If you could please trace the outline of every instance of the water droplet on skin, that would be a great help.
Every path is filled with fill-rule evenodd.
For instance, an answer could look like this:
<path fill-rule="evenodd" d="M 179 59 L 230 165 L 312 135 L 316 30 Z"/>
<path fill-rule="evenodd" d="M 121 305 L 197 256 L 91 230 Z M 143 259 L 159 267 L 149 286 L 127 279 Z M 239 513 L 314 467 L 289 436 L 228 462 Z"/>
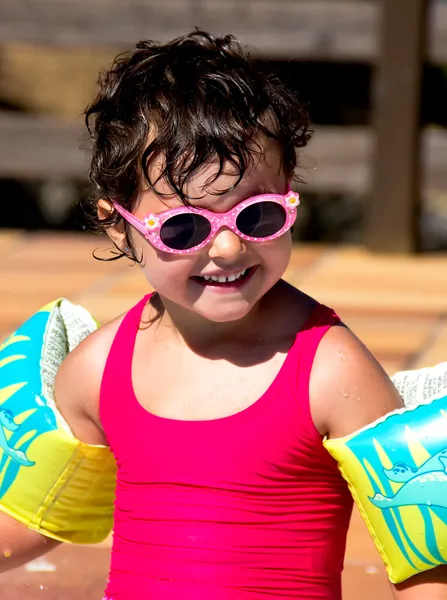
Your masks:
<path fill-rule="evenodd" d="M 346 353 L 341 351 L 338 351 L 338 355 L 339 354 L 341 360 L 345 360 L 346 356 Z"/>
<path fill-rule="evenodd" d="M 344 398 L 348 398 L 349 397 L 349 393 L 343 390 L 341 390 L 341 393 Z"/>
<path fill-rule="evenodd" d="M 366 573 L 372 575 L 377 574 L 378 570 L 378 569 L 376 566 L 372 565 L 371 566 L 367 566 L 365 569 Z"/>
<path fill-rule="evenodd" d="M 55 572 L 57 569 L 56 565 L 50 562 L 44 557 L 39 558 L 25 564 L 24 567 L 25 571 L 30 572 Z"/>

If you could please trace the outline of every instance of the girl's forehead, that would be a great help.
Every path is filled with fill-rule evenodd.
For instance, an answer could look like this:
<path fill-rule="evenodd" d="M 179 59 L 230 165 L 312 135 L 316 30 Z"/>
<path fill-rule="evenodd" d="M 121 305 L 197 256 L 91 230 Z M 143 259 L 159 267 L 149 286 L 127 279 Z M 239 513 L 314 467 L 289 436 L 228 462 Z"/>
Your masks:
<path fill-rule="evenodd" d="M 188 198 L 188 203 L 193 206 L 218 212 L 224 212 L 243 200 L 252 196 L 264 193 L 280 193 L 284 184 L 281 156 L 277 148 L 271 148 L 272 144 L 270 148 L 266 147 L 263 155 L 256 157 L 253 163 L 238 184 L 239 170 L 227 160 L 219 174 L 219 161 L 209 163 L 192 175 L 183 187 L 182 191 Z M 157 177 L 157 173 L 149 173 L 152 181 L 158 181 L 155 187 L 157 191 L 153 190 L 143 181 L 139 202 L 141 209 L 157 212 L 185 205 L 165 179 Z"/>
<path fill-rule="evenodd" d="M 284 193 L 285 180 L 282 177 L 282 181 L 276 181 L 268 180 L 253 182 L 242 183 L 232 190 L 227 191 L 223 188 L 212 185 L 202 191 L 200 196 L 188 198 L 188 206 L 211 211 L 217 213 L 223 213 L 228 211 L 241 202 L 255 196 L 270 193 Z M 149 189 L 142 193 L 137 208 L 138 212 L 160 213 L 167 210 L 185 206 L 185 203 L 175 194 L 170 191 L 168 195 L 162 196 Z"/>

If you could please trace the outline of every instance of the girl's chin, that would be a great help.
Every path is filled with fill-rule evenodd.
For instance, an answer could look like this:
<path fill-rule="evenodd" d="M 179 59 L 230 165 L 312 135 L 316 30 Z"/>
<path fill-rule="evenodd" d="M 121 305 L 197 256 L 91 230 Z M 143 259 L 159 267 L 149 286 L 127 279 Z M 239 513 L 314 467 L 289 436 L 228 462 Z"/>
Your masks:
<path fill-rule="evenodd" d="M 254 303 L 241 299 L 238 301 L 217 303 L 215 302 L 197 302 L 194 307 L 194 311 L 195 313 L 212 322 L 217 323 L 235 322 L 244 318 L 248 315 L 253 308 Z"/>
<path fill-rule="evenodd" d="M 172 296 L 163 296 L 160 294 L 162 302 L 172 317 L 182 318 L 181 314 L 184 310 L 187 319 L 186 313 L 192 313 L 211 322 L 219 323 L 232 322 L 245 318 L 253 308 L 256 300 L 248 300 L 243 298 L 239 295 L 235 297 L 228 294 L 218 295 L 216 298 L 213 294 L 203 293 L 198 296 L 194 295 L 188 298 L 176 299 Z"/>

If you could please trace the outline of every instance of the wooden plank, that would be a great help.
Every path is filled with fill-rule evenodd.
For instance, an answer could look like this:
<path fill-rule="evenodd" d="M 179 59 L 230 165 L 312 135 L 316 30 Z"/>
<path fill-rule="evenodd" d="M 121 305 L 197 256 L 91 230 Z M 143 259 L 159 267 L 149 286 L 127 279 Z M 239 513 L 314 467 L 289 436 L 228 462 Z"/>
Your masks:
<path fill-rule="evenodd" d="M 15 113 L 0 113 L 0 176 L 23 179 L 70 178 L 83 180 L 87 178 L 88 160 L 88 153 L 80 150 L 81 146 L 87 146 L 86 135 L 80 122 L 67 121 L 49 116 L 23 115 Z"/>
<path fill-rule="evenodd" d="M 9 177 L 23 179 L 86 179 L 88 166 L 88 144 L 81 120 L 74 122 L 47 116 L 20 115 L 13 113 L 0 113 L 0 177 Z M 311 191 L 337 192 L 364 195 L 369 192 L 371 180 L 371 164 L 374 147 L 374 138 L 372 130 L 366 127 L 348 127 L 327 126 L 316 128 L 314 137 L 308 147 L 300 152 L 297 174 L 307 182 L 301 189 Z M 447 131 L 440 129 L 427 129 L 422 137 L 422 156 L 426 190 L 441 192 L 447 190 Z"/>
<path fill-rule="evenodd" d="M 140 39 L 170 39 L 193 29 L 196 25 L 216 33 L 233 33 L 259 55 L 274 57 L 326 59 L 331 60 L 370 60 L 376 53 L 378 9 L 376 0 L 274 0 L 177 0 L 108 0 L 3 0 L 0 4 L 0 43 L 19 41 L 50 44 L 107 45 L 131 47 Z"/>
<path fill-rule="evenodd" d="M 432 0 L 429 5 L 428 14 L 427 41 L 427 53 L 432 63 L 445 63 L 447 60 L 447 2 L 444 0 Z"/>
<path fill-rule="evenodd" d="M 299 153 L 298 160 L 297 175 L 306 182 L 299 188 L 303 191 L 312 191 L 349 193 L 363 195 L 369 190 L 371 177 L 370 170 L 374 141 L 371 129 L 364 127 L 354 127 L 320 126 L 315 129 L 315 133 L 309 145 Z"/>
<path fill-rule="evenodd" d="M 382 0 L 381 50 L 377 69 L 375 102 L 373 114 L 376 142 L 373 164 L 373 184 L 371 198 L 367 208 L 365 235 L 366 244 L 371 250 L 380 251 L 410 252 L 419 249 L 420 193 L 420 112 L 421 84 L 425 44 L 425 28 L 428 0 Z"/>
<path fill-rule="evenodd" d="M 260 0 L 168 0 L 162 2 L 155 0 L 27 0 L 3 0 L 0 4 L 0 43 L 19 41 L 35 43 L 74 45 L 108 45 L 131 48 L 138 39 L 171 39 L 197 26 L 219 33 L 232 32 L 259 54 L 274 57 L 294 57 L 299 59 L 373 61 L 377 55 L 377 31 L 379 15 L 378 0 Z M 432 0 L 430 12 L 429 58 L 435 62 L 447 61 L 447 4 L 442 0 Z"/>

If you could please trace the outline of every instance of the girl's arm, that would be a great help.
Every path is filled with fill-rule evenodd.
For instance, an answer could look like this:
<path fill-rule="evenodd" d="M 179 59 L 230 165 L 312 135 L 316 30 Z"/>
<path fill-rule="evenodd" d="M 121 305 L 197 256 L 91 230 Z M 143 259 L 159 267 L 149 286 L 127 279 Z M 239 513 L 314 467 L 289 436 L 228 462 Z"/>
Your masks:
<path fill-rule="evenodd" d="M 8 515 L 4 513 L 0 512 L 0 573 L 4 572 L 22 565 L 44 554 L 59 545 L 60 542 L 49 538 L 29 529 L 24 525 Z"/>
<path fill-rule="evenodd" d="M 433 569 L 417 575 L 398 585 L 393 586 L 394 596 L 396 600 L 445 600 L 447 597 L 447 565 L 441 565 Z"/>
<path fill-rule="evenodd" d="M 375 359 L 351 331 L 341 325 L 330 329 L 320 344 L 315 357 L 310 384 L 310 395 L 311 409 L 315 425 L 321 434 L 333 438 L 343 437 L 371 423 L 382 416 L 403 406 L 402 400 L 389 378 Z M 447 600 L 447 567 L 442 566 L 411 578 L 404 583 L 393 587 L 396 600 Z"/>

